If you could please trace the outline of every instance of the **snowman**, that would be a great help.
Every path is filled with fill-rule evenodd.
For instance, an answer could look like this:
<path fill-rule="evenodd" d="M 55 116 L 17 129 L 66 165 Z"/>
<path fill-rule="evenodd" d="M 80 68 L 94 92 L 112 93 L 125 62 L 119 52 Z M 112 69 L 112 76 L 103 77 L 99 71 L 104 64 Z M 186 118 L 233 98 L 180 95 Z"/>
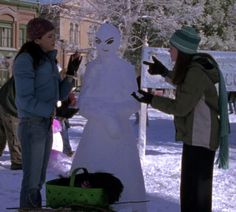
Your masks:
<path fill-rule="evenodd" d="M 138 90 L 137 86 L 134 66 L 118 56 L 118 49 L 120 45 L 120 32 L 116 27 L 108 23 L 103 23 L 96 33 L 95 44 L 97 51 L 97 58 L 88 64 L 84 76 L 81 90 L 78 101 L 80 114 L 86 118 L 87 122 L 73 160 L 72 165 L 72 170 L 78 167 L 86 167 L 90 173 L 99 171 L 112 173 L 122 181 L 124 188 L 119 201 L 122 202 L 131 202 L 124 204 L 118 204 L 113 207 L 116 211 L 129 211 L 146 212 L 146 203 L 130 203 L 133 201 L 142 201 L 146 200 L 144 182 L 137 145 L 137 140 L 130 122 L 129 117 L 140 109 L 140 105 L 131 95 L 132 92 Z"/>

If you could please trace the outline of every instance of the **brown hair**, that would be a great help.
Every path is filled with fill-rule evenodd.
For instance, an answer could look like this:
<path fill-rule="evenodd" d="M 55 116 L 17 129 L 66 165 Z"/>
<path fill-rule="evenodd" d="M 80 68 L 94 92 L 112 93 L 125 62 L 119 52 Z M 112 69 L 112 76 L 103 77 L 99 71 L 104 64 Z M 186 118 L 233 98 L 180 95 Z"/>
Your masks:
<path fill-rule="evenodd" d="M 33 19 L 32 19 L 28 22 L 27 27 L 27 37 L 29 41 L 34 41 L 35 39 L 39 39 L 48 32 L 54 29 L 55 29 L 54 25 L 49 21 L 43 18 L 38 17 Z"/>
<path fill-rule="evenodd" d="M 172 82 L 177 85 L 182 83 L 184 80 L 186 76 L 188 70 L 188 66 L 189 66 L 192 60 L 193 56 L 194 55 L 184 53 L 180 51 L 178 51 L 178 53 L 174 68 L 174 76 Z"/>

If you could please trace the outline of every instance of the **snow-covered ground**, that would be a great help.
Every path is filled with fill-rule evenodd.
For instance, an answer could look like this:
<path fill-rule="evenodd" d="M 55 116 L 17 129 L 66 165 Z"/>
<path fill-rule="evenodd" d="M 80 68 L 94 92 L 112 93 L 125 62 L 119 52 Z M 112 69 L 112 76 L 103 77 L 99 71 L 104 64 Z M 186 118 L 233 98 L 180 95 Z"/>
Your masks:
<path fill-rule="evenodd" d="M 149 124 L 147 128 L 147 138 L 146 155 L 143 163 L 143 170 L 147 194 L 149 212 L 179 212 L 179 194 L 180 172 L 180 168 L 182 144 L 174 142 L 174 129 L 172 117 L 149 107 Z M 230 143 L 230 168 L 227 170 L 222 170 L 215 167 L 214 173 L 213 192 L 213 212 L 236 212 L 236 126 L 236 115 L 230 115 L 231 128 Z M 7 148 L 1 158 L 0 156 L 0 212 L 6 212 L 8 207 L 17 207 L 19 202 L 19 194 L 22 175 L 22 171 L 13 171 L 9 169 L 10 165 L 9 153 Z M 52 154 L 48 170 L 47 180 L 56 178 L 59 173 L 63 173 L 69 170 L 72 159 L 65 156 L 61 153 L 62 145 L 60 136 L 55 134 Z M 74 117 L 70 121 L 72 126 L 69 130 L 72 147 L 75 150 L 79 142 L 86 120 L 79 115 Z M 138 127 L 135 123 L 134 116 L 130 118 L 136 132 L 138 132 Z M 43 187 L 42 192 L 45 205 L 45 191 Z"/>

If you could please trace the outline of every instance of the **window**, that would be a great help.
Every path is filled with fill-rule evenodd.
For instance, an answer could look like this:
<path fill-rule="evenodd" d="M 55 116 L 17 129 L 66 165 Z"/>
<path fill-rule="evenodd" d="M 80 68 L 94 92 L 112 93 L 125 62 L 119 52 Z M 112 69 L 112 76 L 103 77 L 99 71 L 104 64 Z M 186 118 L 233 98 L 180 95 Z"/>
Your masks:
<path fill-rule="evenodd" d="M 78 34 L 79 32 L 79 28 L 77 23 L 75 26 L 74 39 L 75 46 L 76 45 L 78 45 L 79 38 Z"/>
<path fill-rule="evenodd" d="M 13 47 L 13 28 L 12 23 L 2 22 L 0 22 L 0 47 Z"/>
<path fill-rule="evenodd" d="M 69 39 L 70 44 L 74 43 L 73 42 L 73 30 L 74 32 L 73 28 L 73 24 L 71 22 L 70 26 L 70 30 Z"/>
<path fill-rule="evenodd" d="M 19 46 L 22 46 L 26 41 L 26 36 L 27 38 L 26 33 L 26 25 L 21 24 L 19 30 Z"/>

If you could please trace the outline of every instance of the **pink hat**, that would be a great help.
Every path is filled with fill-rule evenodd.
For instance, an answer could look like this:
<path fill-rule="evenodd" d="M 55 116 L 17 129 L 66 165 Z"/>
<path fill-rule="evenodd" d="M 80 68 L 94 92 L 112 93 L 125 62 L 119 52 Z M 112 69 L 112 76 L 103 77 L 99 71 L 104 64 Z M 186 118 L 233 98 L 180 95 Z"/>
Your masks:
<path fill-rule="evenodd" d="M 45 19 L 41 18 L 34 18 L 29 21 L 27 25 L 27 34 L 28 40 L 32 41 L 36 39 L 40 38 L 48 32 L 54 29 L 55 28 L 53 24 L 49 21 Z"/>

